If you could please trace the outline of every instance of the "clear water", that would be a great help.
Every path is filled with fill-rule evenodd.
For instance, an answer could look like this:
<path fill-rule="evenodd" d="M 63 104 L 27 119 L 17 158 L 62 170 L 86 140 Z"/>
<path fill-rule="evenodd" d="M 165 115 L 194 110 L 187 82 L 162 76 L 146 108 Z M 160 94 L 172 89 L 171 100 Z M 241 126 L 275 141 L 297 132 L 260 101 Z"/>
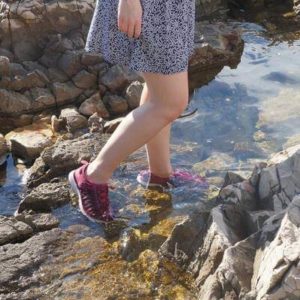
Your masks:
<path fill-rule="evenodd" d="M 211 179 L 211 186 L 218 185 L 218 180 L 229 170 L 234 171 L 246 176 L 250 174 L 256 160 L 265 160 L 273 153 L 293 144 L 300 142 L 300 39 L 284 41 L 274 43 L 265 33 L 263 28 L 254 23 L 239 23 L 244 29 L 245 48 L 241 62 L 236 69 L 225 68 L 207 85 L 195 90 L 190 103 L 190 109 L 198 109 L 196 113 L 189 117 L 177 120 L 172 126 L 172 161 L 174 166 L 197 170 L 201 169 Z M 132 156 L 132 160 L 126 164 L 126 171 L 116 170 L 114 177 L 114 181 L 118 188 L 111 192 L 114 208 L 129 220 L 129 225 L 134 226 L 157 223 L 162 218 L 172 215 L 183 215 L 189 212 L 205 198 L 206 194 L 200 189 L 178 189 L 173 191 L 171 195 L 172 200 L 171 206 L 160 209 L 152 209 L 146 206 L 147 200 L 137 188 L 135 179 L 139 169 L 146 167 L 145 153 L 142 149 Z M 26 174 L 22 171 L 17 171 L 10 155 L 6 168 L 1 170 L 0 197 L 0 214 L 12 215 L 22 196 L 22 179 Z M 86 224 L 99 233 L 100 228 L 88 222 L 71 204 L 54 210 L 55 215 L 61 220 L 61 227 L 65 228 L 71 224 Z M 213 160 L 206 169 L 200 163 L 213 157 L 218 158 Z"/>

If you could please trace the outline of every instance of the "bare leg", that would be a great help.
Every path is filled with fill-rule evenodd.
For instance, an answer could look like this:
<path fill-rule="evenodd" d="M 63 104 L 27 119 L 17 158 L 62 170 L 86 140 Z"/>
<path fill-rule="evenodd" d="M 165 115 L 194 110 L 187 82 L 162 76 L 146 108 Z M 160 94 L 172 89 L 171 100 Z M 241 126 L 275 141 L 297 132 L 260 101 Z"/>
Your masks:
<path fill-rule="evenodd" d="M 168 177 L 173 171 L 170 160 L 170 138 L 171 122 L 162 129 L 150 140 L 149 140 L 145 146 L 146 149 L 148 162 L 150 171 L 156 175 L 163 177 Z M 141 95 L 140 106 L 150 100 L 149 93 L 147 83 L 145 82 L 143 90 Z"/>
<path fill-rule="evenodd" d="M 87 175 L 90 181 L 97 183 L 103 183 L 108 181 L 119 164 L 130 154 L 144 145 L 157 134 L 166 126 L 177 118 L 185 109 L 188 103 L 188 82 L 187 71 L 177 73 L 168 75 L 147 72 L 142 74 L 147 84 L 149 93 L 149 100 L 129 113 L 122 121 L 101 150 L 95 160 L 89 166 L 87 170 Z"/>

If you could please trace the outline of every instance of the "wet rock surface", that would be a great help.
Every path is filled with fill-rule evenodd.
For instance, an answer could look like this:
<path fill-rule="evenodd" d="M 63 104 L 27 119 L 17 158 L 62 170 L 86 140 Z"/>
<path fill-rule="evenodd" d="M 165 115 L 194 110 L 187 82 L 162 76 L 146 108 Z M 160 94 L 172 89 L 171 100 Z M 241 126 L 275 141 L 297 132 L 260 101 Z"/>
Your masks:
<path fill-rule="evenodd" d="M 37 212 L 70 202 L 73 198 L 68 187 L 63 179 L 67 174 L 66 170 L 82 155 L 86 158 L 94 156 L 90 146 L 101 148 L 99 133 L 84 135 L 74 139 L 58 141 L 56 145 L 45 149 L 49 154 L 41 154 L 42 163 L 48 163 L 56 173 L 49 182 L 44 182 L 39 177 L 43 172 L 37 172 L 38 168 L 33 168 L 34 174 L 41 182 L 29 189 L 20 205 L 19 214 L 15 217 L 2 217 L 1 244 L 1 264 L 9 266 L 0 278 L 3 286 L 1 293 L 2 299 L 35 298 L 46 299 L 51 295 L 59 299 L 70 298 L 75 293 L 80 293 L 82 299 L 88 299 L 92 288 L 94 296 L 100 293 L 108 299 L 126 294 L 137 298 L 146 297 L 151 298 L 166 294 L 176 299 L 182 295 L 183 299 L 219 299 L 226 297 L 232 299 L 297 299 L 299 291 L 299 266 L 300 248 L 299 219 L 300 201 L 298 187 L 299 182 L 298 161 L 300 150 L 295 146 L 273 156 L 267 163 L 261 162 L 256 164 L 250 177 L 246 178 L 233 173 L 227 173 L 219 192 L 207 202 L 202 199 L 196 210 L 184 217 L 162 218 L 157 216 L 164 214 L 172 203 L 168 194 L 161 194 L 157 191 L 150 191 L 135 190 L 136 196 L 141 194 L 152 220 L 152 226 L 132 226 L 127 218 L 131 209 L 125 205 L 120 212 L 124 220 L 115 222 L 104 228 L 104 238 L 90 233 L 90 228 L 79 225 L 64 229 L 51 229 L 58 226 L 58 221 L 50 214 L 42 214 Z M 289 196 L 292 200 L 276 210 L 271 206 L 261 208 L 266 193 L 272 200 L 280 191 L 272 185 L 274 167 L 280 170 L 279 177 L 282 182 L 290 182 Z M 125 274 L 129 274 L 126 278 L 126 287 L 121 287 L 116 278 Z M 140 213 L 136 210 L 132 202 L 131 207 L 135 215 Z M 259 186 L 264 186 L 264 194 L 259 193 Z M 114 289 L 106 289 L 111 285 L 113 279 Z M 64 169 L 58 168 L 61 163 L 65 163 Z M 82 147 L 73 147 L 80 141 Z"/>
<path fill-rule="evenodd" d="M 199 291 L 199 299 L 219 299 L 223 298 L 238 299 L 298 299 L 300 291 L 299 273 L 300 269 L 299 261 L 300 253 L 299 210 L 300 192 L 299 187 L 300 177 L 298 161 L 300 153 L 299 146 L 290 148 L 277 154 L 270 159 L 268 164 L 261 164 L 255 167 L 251 177 L 241 182 L 227 185 L 221 189 L 217 198 L 220 204 L 209 212 L 196 212 L 181 223 L 175 226 L 170 236 L 161 247 L 159 251 L 162 256 L 174 262 L 182 268 L 192 274 Z M 286 202 L 280 201 L 278 205 L 274 205 L 275 201 L 285 196 Z M 272 205 L 264 205 L 267 198 Z M 243 184 L 247 186 L 246 193 Z"/>

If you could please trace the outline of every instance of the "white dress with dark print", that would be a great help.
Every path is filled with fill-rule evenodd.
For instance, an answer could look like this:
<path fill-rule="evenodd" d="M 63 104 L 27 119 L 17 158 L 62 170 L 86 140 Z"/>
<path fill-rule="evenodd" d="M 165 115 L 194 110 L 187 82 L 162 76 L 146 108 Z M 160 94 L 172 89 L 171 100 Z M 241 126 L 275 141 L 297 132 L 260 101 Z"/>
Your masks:
<path fill-rule="evenodd" d="M 194 46 L 195 10 L 195 0 L 141 0 L 142 10 L 143 8 L 141 35 L 137 38 L 130 38 L 125 33 L 120 31 L 117 24 L 118 6 L 119 0 L 96 0 L 96 4 L 89 30 L 84 51 L 92 53 L 101 53 L 104 59 L 113 64 L 119 64 L 127 66 L 133 70 L 141 72 L 152 72 L 166 74 L 170 74 L 182 71 L 187 70 L 189 58 L 193 52 Z"/>

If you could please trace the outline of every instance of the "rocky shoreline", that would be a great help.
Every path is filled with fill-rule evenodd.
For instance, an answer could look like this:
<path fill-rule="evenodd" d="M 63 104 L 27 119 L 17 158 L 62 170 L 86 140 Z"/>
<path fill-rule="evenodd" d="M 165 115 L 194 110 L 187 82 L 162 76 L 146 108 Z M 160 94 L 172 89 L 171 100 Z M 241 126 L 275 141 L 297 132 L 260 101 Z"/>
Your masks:
<path fill-rule="evenodd" d="M 168 214 L 174 203 L 170 193 L 162 193 L 138 188 L 133 190 L 126 184 L 124 173 L 137 161 L 145 161 L 144 153 L 137 151 L 118 168 L 120 175 L 111 189 L 123 189 L 128 197 L 121 203 L 118 197 L 116 202 L 120 218 L 106 226 L 97 226 L 97 233 L 90 225 L 76 224 L 61 227 L 63 220 L 56 215 L 55 210 L 66 207 L 77 208 L 77 198 L 70 188 L 67 179 L 68 172 L 79 166 L 81 160 L 93 160 L 126 113 L 138 106 L 143 84 L 141 76 L 122 67 L 104 62 L 101 56 L 81 52 L 84 42 L 82 36 L 86 34 L 95 1 L 35 1 L 1 1 L 0 28 L 0 121 L 0 166 L 7 163 L 7 153 L 13 154 L 20 163 L 30 166 L 25 175 L 26 188 L 14 216 L 0 216 L 0 300 L 23 299 L 140 299 L 263 300 L 300 300 L 300 143 L 253 165 L 252 174 L 247 177 L 227 170 L 227 163 L 223 168 L 220 188 L 209 189 L 198 195 L 196 208 L 185 216 Z M 222 21 L 210 22 L 209 17 L 224 18 L 232 1 L 211 1 L 197 0 L 197 19 L 195 37 L 196 48 L 189 65 L 189 78 L 191 90 L 208 82 L 226 66 L 235 68 L 240 61 L 244 43 L 235 25 Z M 210 171 L 213 163 L 220 164 L 231 157 L 217 153 L 204 162 L 199 148 L 199 162 L 194 166 L 196 171 Z M 234 1 L 234 5 L 261 8 L 265 1 Z M 129 223 L 132 216 L 142 219 L 146 213 L 147 222 Z M 294 0 L 295 15 L 299 14 L 299 0 Z M 180 196 L 183 203 L 192 195 L 186 194 Z M 119 179 L 125 183 L 117 185 Z"/>
<path fill-rule="evenodd" d="M 300 295 L 299 277 L 300 265 L 300 185 L 300 145 L 293 146 L 256 165 L 250 177 L 246 179 L 231 172 L 227 173 L 223 186 L 216 195 L 201 206 L 188 217 L 163 220 L 144 234 L 139 228 L 127 228 L 125 223 L 116 222 L 112 227 L 107 229 L 107 239 L 97 236 L 85 236 L 89 229 L 82 225 L 73 225 L 64 230 L 57 228 L 59 222 L 51 213 L 51 208 L 59 206 L 72 201 L 70 188 L 63 183 L 71 162 L 76 163 L 79 159 L 92 157 L 88 145 L 93 145 L 98 138 L 97 134 L 86 134 L 84 139 L 90 142 L 80 150 L 72 146 L 77 140 L 58 141 L 56 145 L 45 149 L 41 156 L 31 168 L 28 183 L 31 187 L 19 207 L 19 214 L 14 217 L 1 217 L 0 246 L 0 269 L 4 271 L 0 276 L 0 299 L 50 299 L 50 296 L 59 299 L 72 299 L 72 293 L 82 294 L 82 299 L 87 298 L 88 289 L 102 276 L 121 276 L 125 274 L 113 275 L 114 268 L 128 271 L 129 281 L 133 285 L 140 273 L 145 275 L 139 279 L 141 288 L 133 292 L 138 297 L 153 297 L 168 290 L 179 289 L 189 299 L 209 300 L 214 299 L 298 299 Z M 174 269 L 181 277 L 164 282 Z M 114 291 L 106 292 L 107 298 L 121 296 L 123 292 Z M 92 292 L 102 291 L 108 282 L 104 279 L 103 286 L 97 288 Z M 45 168 L 50 170 L 44 179 L 40 171 Z M 81 282 L 78 278 L 87 278 L 91 282 L 85 287 L 86 281 Z M 83 252 L 84 256 L 74 253 L 74 247 Z M 184 288 L 183 277 L 190 288 Z M 151 284 L 157 284 L 156 289 L 151 289 Z M 110 263 L 112 270 L 105 269 Z M 56 150 L 56 155 L 47 155 Z M 153 268 L 150 274 L 143 274 Z M 61 147 L 66 152 L 58 152 Z M 64 160 L 65 166 L 59 167 Z"/>

